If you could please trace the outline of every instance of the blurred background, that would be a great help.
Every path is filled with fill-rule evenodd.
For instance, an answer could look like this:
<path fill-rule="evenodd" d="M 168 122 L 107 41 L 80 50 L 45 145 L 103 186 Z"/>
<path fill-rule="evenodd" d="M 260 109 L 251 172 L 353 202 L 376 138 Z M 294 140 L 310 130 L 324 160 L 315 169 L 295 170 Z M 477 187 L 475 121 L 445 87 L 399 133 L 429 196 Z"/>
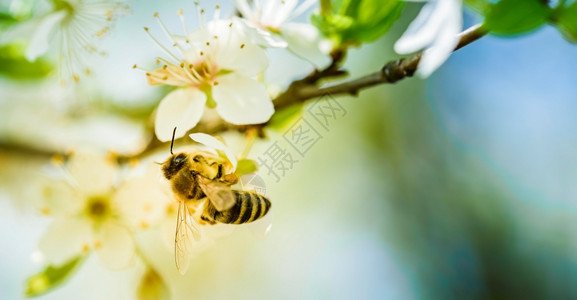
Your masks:
<path fill-rule="evenodd" d="M 260 173 L 274 207 L 273 228 L 264 240 L 242 227 L 219 239 L 194 257 L 187 276 L 180 276 L 159 241 L 145 235 L 138 238 L 153 266 L 164 279 L 173 299 L 501 299 L 522 298 L 577 299 L 577 122 L 577 84 L 577 49 L 552 28 L 546 27 L 534 33 L 516 38 L 485 37 L 458 51 L 428 80 L 414 78 L 365 90 L 357 97 L 334 97 L 347 114 L 332 121 L 320 140 L 278 181 L 263 169 Z M 100 47 L 109 54 L 94 60 L 94 74 L 73 87 L 63 87 L 51 81 L 19 80 L 3 75 L 0 79 L 0 293 L 3 299 L 22 299 L 25 280 L 43 267 L 33 259 L 39 239 L 52 219 L 38 214 L 27 192 L 51 159 L 47 153 L 88 147 L 128 154 L 137 152 L 150 137 L 150 113 L 167 90 L 148 86 L 144 74 L 132 70 L 132 64 L 151 65 L 160 52 L 146 36 L 141 27 L 157 28 L 152 14 L 157 10 L 167 25 L 178 29 L 177 9 L 193 12 L 191 1 L 162 2 L 146 0 L 130 2 L 132 12 L 120 18 Z M 141 262 L 124 271 L 109 271 L 92 255 L 67 283 L 38 299 L 132 299 L 144 269 Z M 376 42 L 350 51 L 345 66 L 354 78 L 377 70 L 386 62 L 397 57 L 391 47 L 418 11 L 419 5 L 409 4 L 391 32 Z M 283 87 L 311 71 L 311 65 L 281 51 L 271 51 L 267 79 Z M 283 143 L 283 132 L 270 132 L 268 140 L 257 142 L 248 157 L 257 158 L 275 142 Z M 467 27 L 480 21 L 474 14 L 466 10 L 465 21 Z M 232 11 L 231 4 L 222 0 L 223 16 Z"/>

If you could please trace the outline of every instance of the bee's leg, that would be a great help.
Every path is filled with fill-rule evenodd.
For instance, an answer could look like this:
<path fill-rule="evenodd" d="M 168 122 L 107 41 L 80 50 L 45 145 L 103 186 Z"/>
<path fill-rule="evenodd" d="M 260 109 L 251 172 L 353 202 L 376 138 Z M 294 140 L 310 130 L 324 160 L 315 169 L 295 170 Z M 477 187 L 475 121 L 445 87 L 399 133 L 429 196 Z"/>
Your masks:
<path fill-rule="evenodd" d="M 222 164 L 218 164 L 218 170 L 217 174 L 215 178 L 218 179 L 220 179 L 223 175 L 223 166 Z"/>

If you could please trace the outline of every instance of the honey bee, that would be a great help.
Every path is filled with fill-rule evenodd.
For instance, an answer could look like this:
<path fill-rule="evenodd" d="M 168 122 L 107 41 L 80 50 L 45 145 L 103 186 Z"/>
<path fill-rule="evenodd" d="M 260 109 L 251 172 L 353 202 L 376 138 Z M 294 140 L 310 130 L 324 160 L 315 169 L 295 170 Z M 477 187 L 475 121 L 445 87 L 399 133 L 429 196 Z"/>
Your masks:
<path fill-rule="evenodd" d="M 200 150 L 190 153 L 173 153 L 172 149 L 174 138 L 171 144 L 171 156 L 161 167 L 164 175 L 169 181 L 178 202 L 177 220 L 175 242 L 175 264 L 181 274 L 185 273 L 189 264 L 191 253 L 191 236 L 198 241 L 200 235 L 190 207 L 196 208 L 204 204 L 199 223 L 205 222 L 211 224 L 221 223 L 230 224 L 238 224 L 249 223 L 264 217 L 271 208 L 271 203 L 266 197 L 254 192 L 233 189 L 230 187 L 238 182 L 238 178 L 232 171 L 232 166 L 229 162 L 210 152 Z"/>

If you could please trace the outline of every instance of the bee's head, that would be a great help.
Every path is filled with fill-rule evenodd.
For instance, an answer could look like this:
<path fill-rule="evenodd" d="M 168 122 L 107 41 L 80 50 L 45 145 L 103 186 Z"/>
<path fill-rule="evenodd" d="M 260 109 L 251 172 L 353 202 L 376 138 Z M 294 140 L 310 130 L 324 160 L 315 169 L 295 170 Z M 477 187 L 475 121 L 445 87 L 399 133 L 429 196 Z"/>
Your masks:
<path fill-rule="evenodd" d="M 188 162 L 188 155 L 184 153 L 180 153 L 176 154 L 173 154 L 167 161 L 163 163 L 162 168 L 163 173 L 166 178 L 170 179 L 182 169 Z"/>

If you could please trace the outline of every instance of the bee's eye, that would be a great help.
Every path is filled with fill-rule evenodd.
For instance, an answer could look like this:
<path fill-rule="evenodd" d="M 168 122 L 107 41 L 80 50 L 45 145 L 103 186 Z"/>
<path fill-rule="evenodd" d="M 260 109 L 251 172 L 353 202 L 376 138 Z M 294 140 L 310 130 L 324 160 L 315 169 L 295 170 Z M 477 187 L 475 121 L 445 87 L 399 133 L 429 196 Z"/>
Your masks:
<path fill-rule="evenodd" d="M 175 164 L 179 164 L 183 162 L 186 159 L 184 155 L 180 155 L 176 156 L 173 160 L 173 161 Z"/>

